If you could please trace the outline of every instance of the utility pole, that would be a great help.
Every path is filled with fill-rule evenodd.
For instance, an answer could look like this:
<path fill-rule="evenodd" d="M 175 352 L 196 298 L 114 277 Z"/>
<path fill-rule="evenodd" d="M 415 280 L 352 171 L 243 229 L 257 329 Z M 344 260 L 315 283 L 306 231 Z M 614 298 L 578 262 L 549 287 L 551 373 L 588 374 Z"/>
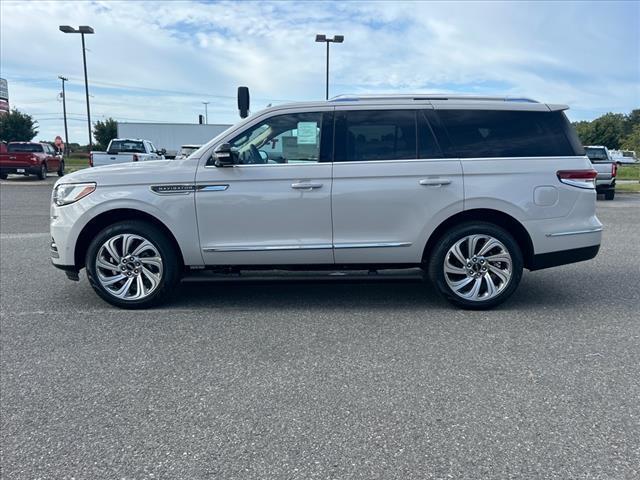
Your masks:
<path fill-rule="evenodd" d="M 63 154 L 66 157 L 68 154 L 68 148 L 69 143 L 68 136 L 67 120 L 66 109 L 66 102 L 65 81 L 68 81 L 68 79 L 62 76 L 57 77 L 62 81 L 62 89 L 63 111 L 64 122 L 65 138 L 65 146 Z"/>
<path fill-rule="evenodd" d="M 208 124 L 208 104 L 211 102 L 201 102 L 204 104 L 205 108 L 205 124 Z"/>

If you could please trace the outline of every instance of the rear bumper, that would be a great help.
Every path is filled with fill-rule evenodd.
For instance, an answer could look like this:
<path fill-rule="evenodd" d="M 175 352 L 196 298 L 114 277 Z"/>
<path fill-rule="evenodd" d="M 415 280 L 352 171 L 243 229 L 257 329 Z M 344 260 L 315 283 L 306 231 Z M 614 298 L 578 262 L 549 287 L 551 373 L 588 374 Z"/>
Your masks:
<path fill-rule="evenodd" d="M 0 166 L 0 173 L 5 174 L 38 174 L 40 170 L 40 166 L 38 164 L 34 165 L 14 166 Z M 17 170 L 25 170 L 20 172 Z"/>
<path fill-rule="evenodd" d="M 579 262 L 593 259 L 599 252 L 600 244 L 591 246 L 567 250 L 546 253 L 534 255 L 529 267 L 529 270 L 533 271 L 557 266 Z"/>
<path fill-rule="evenodd" d="M 597 193 L 601 193 L 612 190 L 615 190 L 616 183 L 615 179 L 614 179 L 607 183 L 596 184 L 596 191 Z"/>

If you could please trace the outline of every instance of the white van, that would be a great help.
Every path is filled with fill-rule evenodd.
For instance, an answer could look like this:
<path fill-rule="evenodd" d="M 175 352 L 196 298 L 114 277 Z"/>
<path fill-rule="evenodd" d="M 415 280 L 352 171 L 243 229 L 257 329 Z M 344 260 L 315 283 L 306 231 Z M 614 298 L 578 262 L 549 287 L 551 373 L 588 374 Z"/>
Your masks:
<path fill-rule="evenodd" d="M 83 267 L 96 293 L 115 306 L 141 309 L 165 300 L 185 273 L 205 269 L 245 270 L 271 268 L 321 270 L 424 268 L 438 291 L 455 305 L 475 309 L 490 308 L 506 300 L 516 289 L 524 269 L 533 270 L 590 259 L 598 253 L 603 228 L 595 214 L 595 173 L 563 111 L 567 106 L 545 104 L 526 99 L 424 95 L 339 97 L 328 101 L 282 105 L 262 111 L 235 125 L 183 160 L 132 163 L 75 172 L 56 182 L 51 209 L 52 262 L 75 280 Z"/>

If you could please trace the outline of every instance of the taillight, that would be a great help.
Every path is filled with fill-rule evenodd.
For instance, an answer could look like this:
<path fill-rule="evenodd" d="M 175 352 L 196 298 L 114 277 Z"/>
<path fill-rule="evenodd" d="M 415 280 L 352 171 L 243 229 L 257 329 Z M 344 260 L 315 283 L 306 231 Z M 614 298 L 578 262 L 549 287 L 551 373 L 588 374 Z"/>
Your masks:
<path fill-rule="evenodd" d="M 617 173 L 617 170 L 618 166 L 616 162 L 613 162 L 612 165 L 612 169 L 611 173 L 612 177 L 616 177 Z"/>
<path fill-rule="evenodd" d="M 563 170 L 557 171 L 557 176 L 560 182 L 562 183 L 580 188 L 593 189 L 595 188 L 595 180 L 597 176 L 597 171 L 593 169 L 586 169 L 584 170 Z"/>
<path fill-rule="evenodd" d="M 93 155 L 91 152 L 89 155 L 89 166 L 92 167 L 94 166 L 93 161 Z"/>
<path fill-rule="evenodd" d="M 139 161 L 139 158 L 137 154 L 133 154 L 133 161 L 135 162 Z"/>

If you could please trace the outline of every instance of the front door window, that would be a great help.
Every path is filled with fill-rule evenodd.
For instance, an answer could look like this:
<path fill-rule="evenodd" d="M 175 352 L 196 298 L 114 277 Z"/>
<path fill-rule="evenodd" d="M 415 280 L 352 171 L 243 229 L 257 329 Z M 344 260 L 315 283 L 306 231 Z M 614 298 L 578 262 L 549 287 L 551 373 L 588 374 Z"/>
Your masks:
<path fill-rule="evenodd" d="M 240 165 L 255 164 L 299 164 L 316 163 L 320 161 L 321 130 L 323 113 L 317 112 L 273 116 L 251 127 L 230 141 L 233 148 L 238 150 Z"/>

